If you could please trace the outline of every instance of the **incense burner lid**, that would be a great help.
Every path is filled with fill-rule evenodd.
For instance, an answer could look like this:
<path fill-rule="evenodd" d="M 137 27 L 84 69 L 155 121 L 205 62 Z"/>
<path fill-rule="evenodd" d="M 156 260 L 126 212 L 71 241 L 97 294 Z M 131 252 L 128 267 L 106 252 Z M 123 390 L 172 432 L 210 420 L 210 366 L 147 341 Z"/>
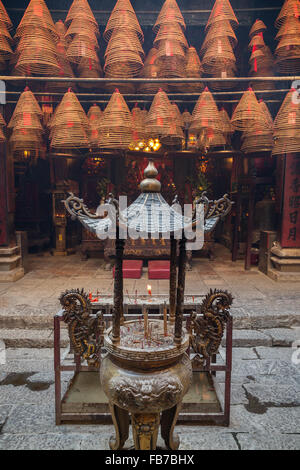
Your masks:
<path fill-rule="evenodd" d="M 168 336 L 164 336 L 164 322 L 161 320 L 149 320 L 149 338 L 144 339 L 144 327 L 143 320 L 135 320 L 126 322 L 121 326 L 120 335 L 120 343 L 116 344 L 112 343 L 112 328 L 107 330 L 104 339 L 104 346 L 113 359 L 134 368 L 145 370 L 151 368 L 163 367 L 178 361 L 187 350 L 189 346 L 189 336 L 184 329 L 181 345 L 175 345 L 174 340 L 173 331 L 168 331 Z"/>

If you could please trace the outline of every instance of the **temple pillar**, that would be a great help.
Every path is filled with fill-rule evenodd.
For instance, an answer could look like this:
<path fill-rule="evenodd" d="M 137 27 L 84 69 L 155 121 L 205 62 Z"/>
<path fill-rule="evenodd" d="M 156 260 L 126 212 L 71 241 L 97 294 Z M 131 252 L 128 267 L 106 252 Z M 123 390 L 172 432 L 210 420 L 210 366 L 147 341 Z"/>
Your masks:
<path fill-rule="evenodd" d="M 22 266 L 21 247 L 17 245 L 16 236 L 14 226 L 15 200 L 14 181 L 14 173 L 13 158 L 12 154 L 8 152 L 8 147 L 7 143 L 0 143 L 0 282 L 15 282 L 24 276 L 24 269 Z M 1 106 L 0 112 L 3 113 L 3 107 Z"/>
<path fill-rule="evenodd" d="M 279 157 L 278 166 L 278 174 L 277 191 L 279 219 L 279 230 L 277 236 L 277 240 L 271 249 L 271 258 L 272 267 L 269 271 L 269 276 L 275 280 L 300 281 L 300 153 L 294 153 Z"/>

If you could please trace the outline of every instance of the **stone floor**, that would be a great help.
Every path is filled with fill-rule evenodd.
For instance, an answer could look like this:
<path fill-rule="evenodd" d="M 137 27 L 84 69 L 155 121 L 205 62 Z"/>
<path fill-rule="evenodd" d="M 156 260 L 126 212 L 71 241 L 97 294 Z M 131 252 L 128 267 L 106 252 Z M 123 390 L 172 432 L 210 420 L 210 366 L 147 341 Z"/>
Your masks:
<path fill-rule="evenodd" d="M 113 285 L 112 272 L 104 270 L 104 260 L 95 258 L 82 262 L 79 254 L 66 257 L 53 257 L 48 252 L 41 256 L 31 255 L 28 262 L 28 272 L 24 278 L 14 283 L 0 283 L 0 328 L 34 328 L 38 330 L 52 327 L 53 316 L 59 309 L 58 298 L 63 291 L 70 288 L 84 288 L 88 291 L 99 292 L 105 294 L 112 293 Z M 300 326 L 300 282 L 276 282 L 261 273 L 255 267 L 246 272 L 243 267 L 243 261 L 231 262 L 229 251 L 218 245 L 216 252 L 216 260 L 198 259 L 193 260 L 193 271 L 187 272 L 186 281 L 186 292 L 190 294 L 206 294 L 210 288 L 228 289 L 234 295 L 234 302 L 232 308 L 235 328 L 253 329 L 258 328 L 285 328 L 295 326 Z M 124 285 L 125 293 L 134 294 L 146 294 L 148 281 L 147 271 L 145 267 L 142 278 L 138 280 L 125 280 Z M 167 293 L 169 286 L 167 280 L 151 280 L 152 290 L 153 295 Z"/>
<path fill-rule="evenodd" d="M 176 431 L 180 436 L 181 441 L 180 450 L 251 450 L 255 449 L 274 450 L 300 450 L 300 366 L 293 363 L 292 358 L 295 350 L 288 347 L 259 347 L 252 348 L 233 348 L 233 373 L 231 419 L 230 427 L 202 426 L 177 426 Z M 53 355 L 53 349 L 7 349 L 6 354 L 6 365 L 0 366 L 0 450 L 72 450 L 108 450 L 108 440 L 114 429 L 111 425 L 55 425 Z M 64 372 L 63 389 L 66 389 L 69 373 Z M 126 443 L 129 448 L 132 444 L 132 438 Z M 162 446 L 161 439 L 158 444 Z"/>

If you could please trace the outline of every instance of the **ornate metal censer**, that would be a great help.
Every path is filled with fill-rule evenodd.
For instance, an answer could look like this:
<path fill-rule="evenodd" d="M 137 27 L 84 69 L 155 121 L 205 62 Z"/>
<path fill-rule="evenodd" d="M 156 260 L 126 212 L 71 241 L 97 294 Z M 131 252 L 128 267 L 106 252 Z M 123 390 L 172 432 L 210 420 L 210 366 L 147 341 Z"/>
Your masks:
<path fill-rule="evenodd" d="M 183 398 L 188 390 L 192 376 L 192 365 L 186 352 L 191 339 L 183 324 L 183 317 L 186 259 L 186 247 L 185 230 L 194 226 L 199 222 L 197 209 L 190 218 L 183 216 L 165 201 L 160 192 L 162 184 L 156 179 L 157 171 L 151 160 L 145 171 L 145 179 L 140 183 L 141 194 L 134 203 L 122 212 L 118 203 L 111 194 L 108 203 L 115 208 L 115 218 L 108 214 L 101 216 L 91 214 L 81 200 L 72 194 L 65 202 L 65 206 L 73 218 L 78 218 L 83 225 L 99 236 L 108 232 L 116 221 L 116 243 L 113 322 L 111 327 L 104 333 L 104 346 L 107 352 L 101 364 L 100 370 L 101 382 L 108 399 L 116 434 L 110 441 L 111 450 L 121 449 L 127 440 L 129 432 L 129 416 L 131 416 L 135 449 L 142 450 L 152 450 L 156 448 L 159 427 L 161 423 L 161 433 L 166 445 L 169 449 L 176 450 L 179 446 L 179 439 L 173 433 Z M 163 320 L 149 319 L 145 310 L 142 317 L 132 321 L 125 321 L 123 314 L 123 273 L 122 269 L 124 245 L 124 229 L 129 232 L 129 237 L 133 229 L 143 237 L 148 236 L 157 238 L 169 236 L 171 241 L 170 266 L 170 314 L 168 320 L 166 309 Z M 205 231 L 212 229 L 220 218 L 228 214 L 232 205 L 226 194 L 220 201 L 210 201 L 204 196 L 195 203 L 195 207 L 201 203 L 204 207 Z M 177 251 L 179 243 L 178 273 L 177 270 Z"/>

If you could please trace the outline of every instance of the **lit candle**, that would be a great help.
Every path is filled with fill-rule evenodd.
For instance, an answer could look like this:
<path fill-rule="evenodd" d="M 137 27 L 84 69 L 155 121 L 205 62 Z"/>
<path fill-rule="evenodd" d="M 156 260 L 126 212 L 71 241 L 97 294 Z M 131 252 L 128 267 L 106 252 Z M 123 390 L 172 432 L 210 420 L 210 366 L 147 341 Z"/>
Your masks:
<path fill-rule="evenodd" d="M 152 289 L 151 285 L 147 285 L 147 288 L 149 296 L 153 295 L 152 294 Z"/>
<path fill-rule="evenodd" d="M 163 311 L 164 315 L 164 336 L 167 336 L 168 335 L 167 322 L 167 311 L 166 302 L 164 305 L 164 313 Z"/>

